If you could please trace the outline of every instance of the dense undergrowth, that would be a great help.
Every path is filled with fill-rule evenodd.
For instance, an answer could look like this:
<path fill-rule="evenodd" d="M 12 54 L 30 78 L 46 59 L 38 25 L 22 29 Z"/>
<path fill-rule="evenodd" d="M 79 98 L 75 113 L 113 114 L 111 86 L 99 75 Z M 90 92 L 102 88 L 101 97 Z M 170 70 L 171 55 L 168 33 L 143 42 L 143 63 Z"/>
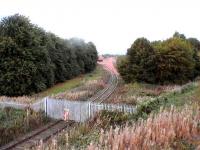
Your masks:
<path fill-rule="evenodd" d="M 87 150 L 104 149 L 108 149 L 112 150 L 121 149 L 137 149 L 142 150 L 157 149 L 184 149 L 185 146 L 188 149 L 194 149 L 196 146 L 191 144 L 198 139 L 200 134 L 200 114 L 199 107 L 193 108 L 195 107 L 185 106 L 180 110 L 173 107 L 169 110 L 160 110 L 158 114 L 154 115 L 150 115 L 146 121 L 142 120 L 134 123 L 130 126 L 112 128 L 101 132 L 98 142 L 91 143 L 88 147 Z M 186 143 L 182 145 L 181 141 L 185 141 Z"/>
<path fill-rule="evenodd" d="M 181 86 L 182 85 L 158 85 L 143 83 L 133 82 L 135 83 L 124 84 L 123 80 L 119 78 L 119 84 L 114 94 L 109 97 L 106 102 L 111 103 L 118 103 L 134 105 L 138 105 L 143 102 L 152 100 L 156 98 L 179 92 L 179 94 L 182 90 L 186 90 L 188 88 L 192 88 L 196 86 L 195 84 L 198 84 L 195 82 L 190 82 L 186 84 Z"/>
<path fill-rule="evenodd" d="M 50 119 L 44 116 L 46 115 L 42 112 L 34 112 L 34 111 L 29 109 L 23 110 L 19 110 L 11 108 L 7 107 L 9 108 L 0 109 L 0 146 L 1 146 L 17 138 L 22 135 L 31 131 L 43 125 L 47 124 L 50 120 Z"/>

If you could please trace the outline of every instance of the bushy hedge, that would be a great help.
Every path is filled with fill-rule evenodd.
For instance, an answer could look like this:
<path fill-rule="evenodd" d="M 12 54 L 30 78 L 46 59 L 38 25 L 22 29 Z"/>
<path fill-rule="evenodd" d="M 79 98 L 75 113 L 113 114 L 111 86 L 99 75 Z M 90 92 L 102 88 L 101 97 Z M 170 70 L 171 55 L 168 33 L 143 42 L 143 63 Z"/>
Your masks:
<path fill-rule="evenodd" d="M 127 82 L 135 82 L 133 81 L 141 82 L 161 84 L 168 84 L 175 83 L 182 84 L 188 81 L 192 80 L 200 74 L 200 58 L 198 54 L 200 42 L 196 39 L 186 39 L 184 35 L 177 33 L 175 33 L 173 37 L 163 41 L 157 41 L 151 42 L 144 38 L 140 38 L 136 40 L 128 50 L 126 58 L 122 59 L 118 64 L 118 69 L 123 79 Z"/>
<path fill-rule="evenodd" d="M 0 91 L 0 95 L 16 96 L 23 95 L 28 95 L 39 92 L 59 82 L 62 82 L 83 73 L 91 72 L 96 66 L 97 57 L 97 53 L 95 45 L 91 42 L 87 43 L 80 39 L 75 39 L 65 40 L 58 37 L 52 33 L 48 33 L 34 24 L 30 23 L 29 19 L 23 16 L 17 14 L 17 15 L 6 17 L 1 20 L 0 25 Z"/>

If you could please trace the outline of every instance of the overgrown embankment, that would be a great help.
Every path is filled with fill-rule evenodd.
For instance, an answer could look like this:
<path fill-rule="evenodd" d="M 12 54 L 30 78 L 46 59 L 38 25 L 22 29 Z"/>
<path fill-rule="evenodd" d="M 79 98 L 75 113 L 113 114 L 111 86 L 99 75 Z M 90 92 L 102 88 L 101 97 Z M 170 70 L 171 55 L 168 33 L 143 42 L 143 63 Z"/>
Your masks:
<path fill-rule="evenodd" d="M 35 129 L 48 123 L 50 120 L 51 119 L 47 118 L 43 112 L 34 112 L 34 111 L 29 109 L 23 110 L 19 110 L 11 108 L 3 108 L 5 109 L 0 109 L 0 146 L 1 146 L 27 133 Z"/>

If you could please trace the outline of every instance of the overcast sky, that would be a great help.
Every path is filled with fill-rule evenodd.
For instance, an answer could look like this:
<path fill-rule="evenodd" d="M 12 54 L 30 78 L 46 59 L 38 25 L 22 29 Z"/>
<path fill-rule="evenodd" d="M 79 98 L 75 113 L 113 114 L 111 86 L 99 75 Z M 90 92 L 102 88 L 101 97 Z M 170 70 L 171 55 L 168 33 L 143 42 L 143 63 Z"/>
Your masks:
<path fill-rule="evenodd" d="M 127 50 L 137 37 L 145 37 L 152 41 L 155 40 L 165 39 L 171 36 L 176 31 L 183 33 L 188 37 L 195 37 L 200 39 L 200 4 L 199 0 L 0 0 L 0 17 L 11 15 L 18 13 L 29 17 L 31 21 L 48 31 L 50 31 L 63 38 L 79 37 L 87 41 L 92 41 L 97 47 L 98 52 L 101 54 L 105 53 L 120 54 L 125 54 Z"/>

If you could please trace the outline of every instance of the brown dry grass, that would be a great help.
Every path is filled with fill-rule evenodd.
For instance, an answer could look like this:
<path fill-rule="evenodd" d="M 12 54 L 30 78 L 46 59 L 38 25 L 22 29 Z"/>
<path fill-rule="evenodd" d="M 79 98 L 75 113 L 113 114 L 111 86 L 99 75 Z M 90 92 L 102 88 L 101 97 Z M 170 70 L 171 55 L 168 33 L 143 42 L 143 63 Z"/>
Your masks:
<path fill-rule="evenodd" d="M 36 98 L 27 96 L 12 97 L 3 96 L 0 96 L 0 101 L 10 101 L 22 103 L 27 104 L 29 104 L 36 101 Z"/>
<path fill-rule="evenodd" d="M 198 84 L 198 82 L 190 82 L 186 84 L 181 86 L 182 85 L 155 85 L 138 83 L 124 84 L 122 80 L 121 81 L 120 79 L 119 84 L 116 90 L 107 101 L 109 103 L 124 103 L 129 104 L 136 105 L 144 101 L 150 100 L 158 97 L 164 94 L 168 93 L 177 92 L 181 92 L 182 90 L 183 89 L 195 84 Z"/>
<path fill-rule="evenodd" d="M 135 123 L 131 126 L 127 126 L 124 128 L 118 128 L 114 129 L 112 128 L 108 131 L 102 131 L 98 143 L 94 144 L 92 143 L 88 146 L 88 150 L 97 150 L 101 149 L 114 150 L 118 150 L 131 149 L 138 150 L 161 149 L 167 149 L 174 148 L 173 143 L 177 140 L 185 140 L 189 142 L 189 143 L 199 138 L 200 134 L 200 126 L 199 128 L 200 120 L 200 108 L 193 108 L 189 106 L 185 106 L 181 111 L 176 109 L 172 106 L 170 110 L 161 110 L 160 113 L 155 116 L 151 115 L 146 121 L 143 120 L 138 123 Z"/>
<path fill-rule="evenodd" d="M 82 86 L 77 88 L 77 89 L 70 91 L 60 93 L 52 97 L 58 99 L 77 100 L 87 100 L 85 99 L 89 98 L 98 92 L 98 91 L 104 89 L 106 85 L 104 81 L 100 79 L 101 80 L 92 80 L 88 81 Z"/>
<path fill-rule="evenodd" d="M 179 109 L 172 106 L 170 109 L 161 109 L 159 113 L 155 115 L 151 114 L 147 120 L 141 120 L 130 125 L 129 126 L 112 128 L 112 127 L 108 130 L 101 130 L 98 140 L 92 142 L 87 146 L 86 150 L 133 150 L 170 149 L 183 149 L 184 145 L 180 145 L 181 141 L 185 141 L 188 145 L 192 144 L 198 149 L 200 146 L 200 107 L 195 104 L 191 106 L 186 105 Z M 69 133 L 64 131 L 64 142 L 65 140 L 64 146 L 59 144 L 56 138 L 53 138 L 48 145 L 41 143 L 36 149 L 40 150 L 43 149 L 53 150 L 60 149 L 72 148 L 74 147 L 69 145 L 69 138 L 73 138 L 73 137 L 78 135 L 83 136 L 85 132 L 89 132 L 91 127 L 88 123 L 86 126 L 82 126 L 82 128 L 75 128 Z M 93 124 L 98 124 L 97 122 Z"/>

